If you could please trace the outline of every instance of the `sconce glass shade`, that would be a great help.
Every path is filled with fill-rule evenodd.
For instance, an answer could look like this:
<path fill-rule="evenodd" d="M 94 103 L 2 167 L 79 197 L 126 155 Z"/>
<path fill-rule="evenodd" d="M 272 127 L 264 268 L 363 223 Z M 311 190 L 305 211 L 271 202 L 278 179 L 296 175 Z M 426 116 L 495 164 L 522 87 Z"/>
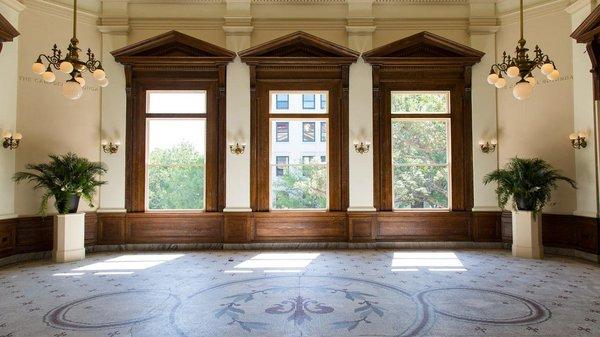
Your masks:
<path fill-rule="evenodd" d="M 63 95 L 67 98 L 73 100 L 80 98 L 83 92 L 83 90 L 79 82 L 78 82 L 74 80 L 68 80 L 63 86 Z"/>
<path fill-rule="evenodd" d="M 106 77 L 101 80 L 98 80 L 98 85 L 103 88 L 108 86 L 109 82 L 107 78 Z"/>
<path fill-rule="evenodd" d="M 554 81 L 558 79 L 560 75 L 559 71 L 555 69 L 547 75 L 547 78 L 550 80 Z"/>
<path fill-rule="evenodd" d="M 106 139 L 102 139 L 101 141 L 101 145 L 104 145 L 102 146 L 107 145 L 108 145 L 108 141 Z"/>
<path fill-rule="evenodd" d="M 553 64 L 549 63 L 548 63 L 541 65 L 541 70 L 542 74 L 547 75 L 551 73 L 554 69 L 554 68 Z"/>
<path fill-rule="evenodd" d="M 496 138 L 492 138 L 490 141 L 490 144 L 495 145 L 497 145 L 498 142 Z"/>
<path fill-rule="evenodd" d="M 507 83 L 506 79 L 502 78 L 504 77 L 499 77 L 497 81 L 493 84 L 499 89 L 505 87 Z"/>
<path fill-rule="evenodd" d="M 528 98 L 532 95 L 533 91 L 533 86 L 528 82 L 523 80 L 518 82 L 515 86 L 513 90 L 513 93 L 514 97 L 520 100 L 524 100 Z"/>
<path fill-rule="evenodd" d="M 96 80 L 100 81 L 106 78 L 106 74 L 103 69 L 97 69 L 93 71 L 93 76 Z"/>
<path fill-rule="evenodd" d="M 13 135 L 13 139 L 17 140 L 21 140 L 22 138 L 22 134 L 17 132 L 16 131 Z"/>
<path fill-rule="evenodd" d="M 74 79 L 79 83 L 81 87 L 84 87 L 86 83 L 85 79 L 83 77 L 79 76 Z"/>
<path fill-rule="evenodd" d="M 512 66 L 508 68 L 506 72 L 509 77 L 512 78 L 513 78 L 519 75 L 520 72 L 518 67 L 516 66 Z"/>
<path fill-rule="evenodd" d="M 537 81 L 534 76 L 529 76 L 524 79 L 528 82 L 529 82 L 529 84 L 533 87 L 535 87 L 537 85 Z"/>
<path fill-rule="evenodd" d="M 578 134 L 576 133 L 572 133 L 569 135 L 569 139 L 572 140 L 576 140 L 578 136 Z"/>
<path fill-rule="evenodd" d="M 54 73 L 52 71 L 46 70 L 42 75 L 43 80 L 46 82 L 51 83 L 55 81 L 56 77 Z"/>
<path fill-rule="evenodd" d="M 66 74 L 70 74 L 73 70 L 74 67 L 73 67 L 72 63 L 71 63 L 67 61 L 62 61 L 64 62 L 61 62 L 59 67 L 60 71 Z"/>
<path fill-rule="evenodd" d="M 6 130 L 2 132 L 2 138 L 10 138 L 12 135 L 13 134 L 9 131 Z"/>
<path fill-rule="evenodd" d="M 488 75 L 487 80 L 488 83 L 493 85 L 494 84 L 498 81 L 499 77 L 496 73 L 493 73 Z"/>
<path fill-rule="evenodd" d="M 32 72 L 38 75 L 40 75 L 44 73 L 45 69 L 45 67 L 43 63 L 42 63 L 37 62 L 32 65 Z"/>

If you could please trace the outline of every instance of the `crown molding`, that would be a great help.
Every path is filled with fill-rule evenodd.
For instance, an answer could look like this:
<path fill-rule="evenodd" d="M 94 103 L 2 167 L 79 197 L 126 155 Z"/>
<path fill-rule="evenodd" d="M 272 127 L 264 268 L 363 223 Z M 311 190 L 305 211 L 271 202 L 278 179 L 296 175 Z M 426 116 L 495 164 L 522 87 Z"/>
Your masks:
<path fill-rule="evenodd" d="M 267 19 L 255 18 L 253 21 L 255 29 L 268 30 L 274 30 L 287 29 L 301 27 L 302 30 L 312 30 L 316 29 L 327 30 L 346 30 L 346 19 L 308 19 L 304 18 L 300 19 Z"/>
<path fill-rule="evenodd" d="M 526 21 L 535 18 L 555 13 L 564 11 L 569 5 L 569 0 L 554 0 L 539 4 L 538 4 L 524 8 L 524 20 Z M 502 13 L 498 13 L 498 18 L 501 26 L 502 25 L 514 24 L 519 22 L 519 8 Z"/>
<path fill-rule="evenodd" d="M 161 30 L 159 29 L 168 30 L 221 30 L 225 24 L 225 20 L 221 18 L 197 18 L 193 19 L 185 18 L 130 18 L 129 23 L 132 30 Z"/>
<path fill-rule="evenodd" d="M 375 19 L 374 24 L 378 30 L 397 30 L 410 29 L 433 30 L 431 29 L 439 30 L 443 29 L 456 30 L 466 30 L 469 26 L 469 20 L 466 18 L 461 18 L 455 19 L 456 18 L 441 19 L 431 18 L 399 19 L 397 18 L 389 19 Z"/>
<path fill-rule="evenodd" d="M 566 13 L 573 14 L 577 12 L 583 8 L 587 6 L 592 7 L 591 9 L 593 9 L 592 2 L 594 1 L 590 0 L 575 0 L 577 1 L 572 1 L 570 5 L 566 8 L 565 9 Z"/>
<path fill-rule="evenodd" d="M 16 0 L 0 0 L 0 4 L 1 3 L 14 10 L 18 12 L 19 12 L 23 11 L 26 7 L 25 5 L 20 2 Z"/>
<path fill-rule="evenodd" d="M 126 35 L 128 34 L 130 30 L 130 26 L 128 25 L 105 25 L 107 26 L 102 25 L 98 25 L 98 29 L 101 33 L 105 34 L 118 35 Z"/>
<path fill-rule="evenodd" d="M 73 6 L 68 6 L 50 1 L 40 0 L 23 0 L 23 3 L 28 10 L 32 10 L 40 13 L 52 15 L 59 17 L 68 19 L 72 21 L 73 15 Z M 77 13 L 78 23 L 96 25 L 99 18 L 98 13 L 95 13 L 79 9 L 78 8 Z"/>
<path fill-rule="evenodd" d="M 363 2 L 370 2 L 375 5 L 469 5 L 470 0 L 366 0 Z M 350 0 L 249 0 L 250 4 L 255 5 L 343 5 L 352 1 Z M 179 4 L 183 3 L 196 4 L 224 4 L 232 1 L 224 0 L 129 0 L 128 3 L 139 4 Z M 106 2 L 113 1 L 115 0 L 101 0 L 101 2 Z M 239 1 L 243 3 L 247 1 Z"/>

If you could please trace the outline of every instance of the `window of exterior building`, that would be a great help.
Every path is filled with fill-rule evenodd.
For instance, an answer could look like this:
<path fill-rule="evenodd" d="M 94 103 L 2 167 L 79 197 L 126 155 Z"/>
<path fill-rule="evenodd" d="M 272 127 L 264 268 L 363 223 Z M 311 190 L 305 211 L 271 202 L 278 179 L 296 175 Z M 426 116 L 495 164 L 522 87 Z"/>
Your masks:
<path fill-rule="evenodd" d="M 313 122 L 303 122 L 302 125 L 302 141 L 305 142 L 315 142 L 316 132 L 315 128 L 317 123 Z"/>
<path fill-rule="evenodd" d="M 325 122 L 321 122 L 320 125 L 320 140 L 321 142 L 325 142 L 327 138 L 327 129 L 326 124 Z"/>
<path fill-rule="evenodd" d="M 289 123 L 287 122 L 279 122 L 277 123 L 276 124 L 276 141 L 279 142 L 289 142 Z"/>
<path fill-rule="evenodd" d="M 320 97 L 320 108 L 322 109 L 326 109 L 327 107 L 327 96 L 325 94 L 321 94 Z"/>
<path fill-rule="evenodd" d="M 271 133 L 270 146 L 271 160 L 270 189 L 270 210 L 323 210 L 328 208 L 328 164 L 324 161 L 315 159 L 327 157 L 328 149 L 327 135 L 322 142 L 315 142 L 317 123 L 327 129 L 327 114 L 315 119 L 314 112 L 308 112 L 306 118 L 299 116 L 300 112 L 296 110 L 292 110 L 288 116 L 279 112 L 271 112 L 270 122 Z M 297 104 L 301 105 L 301 97 L 315 94 L 310 93 L 290 93 L 290 101 L 291 109 Z M 281 132 L 282 124 L 286 125 L 288 137 L 288 141 L 284 142 L 279 141 Z M 299 99 L 294 104 L 294 97 Z M 271 109 L 276 108 L 271 104 Z"/>
<path fill-rule="evenodd" d="M 162 91 L 147 91 L 146 146 L 146 209 L 155 211 L 162 210 L 205 210 L 205 173 L 206 151 L 206 118 L 190 117 L 206 113 L 206 91 Z"/>
<path fill-rule="evenodd" d="M 287 94 L 276 94 L 276 109 L 282 110 L 286 110 L 289 109 L 289 95 Z"/>
<path fill-rule="evenodd" d="M 276 176 L 278 177 L 283 176 L 289 164 L 289 156 L 276 156 Z"/>
<path fill-rule="evenodd" d="M 302 97 L 302 108 L 305 109 L 316 109 L 315 94 L 303 94 Z"/>
<path fill-rule="evenodd" d="M 437 117 L 449 113 L 449 93 L 409 92 L 392 92 L 391 102 L 392 112 L 391 130 L 392 166 L 392 187 L 393 209 L 398 210 L 423 209 L 449 209 L 451 193 L 450 160 L 450 118 Z M 435 118 L 426 116 L 435 113 Z"/>

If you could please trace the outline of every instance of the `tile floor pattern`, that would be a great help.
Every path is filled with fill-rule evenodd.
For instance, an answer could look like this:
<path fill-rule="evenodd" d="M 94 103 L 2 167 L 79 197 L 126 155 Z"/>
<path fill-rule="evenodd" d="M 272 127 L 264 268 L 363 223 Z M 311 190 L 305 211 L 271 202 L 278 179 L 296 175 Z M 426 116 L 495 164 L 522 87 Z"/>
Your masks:
<path fill-rule="evenodd" d="M 438 251 L 368 250 L 334 250 L 328 251 L 229 251 L 138 253 L 127 252 L 91 254 L 85 261 L 63 264 L 44 262 L 26 263 L 0 269 L 0 336 L 111 336 L 277 336 L 560 336 L 600 336 L 600 266 L 569 258 L 549 257 L 542 261 L 515 259 L 506 250 Z"/>

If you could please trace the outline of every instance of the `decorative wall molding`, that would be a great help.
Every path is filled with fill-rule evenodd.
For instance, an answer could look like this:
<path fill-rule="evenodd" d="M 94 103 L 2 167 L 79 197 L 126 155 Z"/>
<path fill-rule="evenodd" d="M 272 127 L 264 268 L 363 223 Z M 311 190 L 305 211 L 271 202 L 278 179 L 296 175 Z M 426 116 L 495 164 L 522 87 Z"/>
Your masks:
<path fill-rule="evenodd" d="M 40 13 L 52 15 L 65 19 L 72 20 L 73 14 L 73 7 L 62 4 L 49 1 L 39 0 L 24 0 L 23 2 L 27 9 L 31 9 Z M 78 13 L 78 23 L 96 25 L 100 14 L 80 9 L 76 12 Z"/>
<path fill-rule="evenodd" d="M 0 0 L 0 3 L 3 4 L 16 11 L 19 12 L 23 11 L 26 7 L 24 4 L 17 0 Z"/>
<path fill-rule="evenodd" d="M 469 26 L 469 18 L 412 18 L 408 19 L 404 18 L 375 18 L 374 23 L 378 30 L 411 30 L 415 29 L 428 30 L 466 30 Z"/>
<path fill-rule="evenodd" d="M 569 0 L 553 0 L 555 1 L 550 1 L 536 4 L 531 6 L 524 7 L 524 20 L 526 21 L 555 13 L 564 11 L 569 5 Z M 500 25 L 518 24 L 519 20 L 519 8 L 516 8 L 509 11 L 497 14 Z"/>
<path fill-rule="evenodd" d="M 344 5 L 352 0 L 250 0 L 251 5 Z M 469 5 L 469 0 L 368 0 L 377 5 Z M 226 3 L 226 0 L 165 0 L 161 1 L 155 0 L 129 0 L 129 3 L 140 4 L 172 3 L 183 4 L 219 4 Z"/>
<path fill-rule="evenodd" d="M 221 30 L 225 23 L 224 18 L 196 18 L 192 19 L 188 18 L 130 18 L 129 23 L 132 30 L 162 30 L 160 29 L 169 30 Z"/>

